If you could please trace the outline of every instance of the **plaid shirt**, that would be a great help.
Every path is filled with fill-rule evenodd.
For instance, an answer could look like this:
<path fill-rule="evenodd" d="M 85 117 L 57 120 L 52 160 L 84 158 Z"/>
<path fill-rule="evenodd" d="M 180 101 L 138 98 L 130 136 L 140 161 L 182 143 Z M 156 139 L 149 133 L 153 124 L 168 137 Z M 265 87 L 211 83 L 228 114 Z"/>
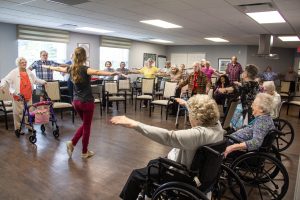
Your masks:
<path fill-rule="evenodd" d="M 243 70 L 241 64 L 237 62 L 234 66 L 232 63 L 227 64 L 226 75 L 227 73 L 230 81 L 230 83 L 232 83 L 236 81 L 240 81 L 240 76 L 243 72 Z"/>
<path fill-rule="evenodd" d="M 36 76 L 41 79 L 48 81 L 52 81 L 53 79 L 53 71 L 49 69 L 42 68 L 42 65 L 48 65 L 55 66 L 59 66 L 60 64 L 53 61 L 45 61 L 37 60 L 32 63 L 29 68 L 32 70 L 35 70 Z"/>
<path fill-rule="evenodd" d="M 195 76 L 194 72 L 189 75 L 184 81 L 180 83 L 178 87 L 181 88 L 188 84 L 188 90 L 189 94 L 206 94 L 206 89 L 210 87 L 210 85 L 208 81 L 207 76 L 201 71 L 200 70 L 197 74 L 197 77 L 193 77 Z M 196 81 L 197 86 L 195 88 L 194 85 L 194 81 Z"/>

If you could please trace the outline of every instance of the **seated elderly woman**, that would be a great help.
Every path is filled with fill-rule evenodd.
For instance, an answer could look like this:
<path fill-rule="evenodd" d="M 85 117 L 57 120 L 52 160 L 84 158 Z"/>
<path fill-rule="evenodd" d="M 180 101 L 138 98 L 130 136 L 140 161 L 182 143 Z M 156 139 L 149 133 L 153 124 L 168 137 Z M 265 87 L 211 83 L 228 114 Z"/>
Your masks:
<path fill-rule="evenodd" d="M 232 152 L 239 150 L 256 150 L 262 145 L 264 138 L 270 130 L 275 129 L 275 127 L 271 116 L 270 115 L 272 108 L 273 101 L 272 97 L 268 94 L 264 93 L 258 93 L 256 97 L 252 104 L 253 114 L 255 118 L 249 124 L 249 125 L 229 135 L 241 143 L 233 144 L 229 145 L 226 149 L 224 155 L 225 157 Z"/>
<path fill-rule="evenodd" d="M 192 128 L 186 130 L 170 131 L 165 129 L 144 124 L 140 122 L 130 119 L 125 116 L 117 116 L 112 118 L 111 121 L 114 124 L 120 125 L 134 129 L 146 137 L 159 143 L 173 148 L 169 153 L 167 157 L 174 161 L 186 165 L 189 169 L 195 153 L 198 148 L 203 145 L 219 142 L 223 139 L 224 130 L 223 130 L 219 121 L 219 113 L 217 105 L 214 100 L 206 95 L 195 95 L 186 102 L 181 99 L 177 99 L 178 103 L 187 106 L 189 111 L 189 118 Z M 142 186 L 146 181 L 147 171 L 148 167 L 133 170 L 127 181 L 120 195 L 121 199 L 131 200 L 137 198 Z M 158 158 L 150 161 L 148 165 L 153 164 L 158 162 Z"/>
<path fill-rule="evenodd" d="M 279 116 L 279 111 L 280 113 L 279 106 L 280 102 L 281 104 L 281 97 L 276 91 L 274 81 L 265 81 L 263 84 L 264 92 L 272 96 L 273 100 L 272 109 L 270 114 L 273 119 L 278 118 Z"/>

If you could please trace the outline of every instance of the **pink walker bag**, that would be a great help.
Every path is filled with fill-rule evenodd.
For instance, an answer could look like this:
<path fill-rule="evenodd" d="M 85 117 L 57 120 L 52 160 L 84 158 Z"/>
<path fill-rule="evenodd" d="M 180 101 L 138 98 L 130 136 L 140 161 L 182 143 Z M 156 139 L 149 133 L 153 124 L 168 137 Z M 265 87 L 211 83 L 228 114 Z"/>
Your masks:
<path fill-rule="evenodd" d="M 35 124 L 45 124 L 49 123 L 49 109 L 45 108 L 43 109 L 38 109 L 34 111 L 35 115 Z"/>

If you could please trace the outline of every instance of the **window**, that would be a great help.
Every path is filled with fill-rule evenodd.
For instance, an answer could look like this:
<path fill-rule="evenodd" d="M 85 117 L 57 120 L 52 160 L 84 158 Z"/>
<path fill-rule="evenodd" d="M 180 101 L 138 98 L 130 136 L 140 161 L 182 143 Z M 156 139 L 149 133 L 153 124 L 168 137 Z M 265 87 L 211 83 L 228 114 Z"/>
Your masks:
<path fill-rule="evenodd" d="M 59 63 L 63 63 L 67 61 L 66 50 L 67 46 L 66 43 L 46 42 L 42 41 L 22 40 L 18 40 L 18 56 L 21 56 L 26 58 L 29 66 L 36 60 L 40 60 L 40 51 L 44 50 L 48 52 L 48 59 Z M 54 72 L 53 75 L 53 79 L 56 80 L 64 80 L 63 76 L 58 72 Z"/>
<path fill-rule="evenodd" d="M 100 47 L 100 68 L 101 70 L 105 69 L 105 62 L 107 61 L 111 61 L 112 63 L 112 68 L 116 69 L 119 68 L 120 62 L 124 61 L 126 65 L 128 68 L 129 50 L 130 49 L 118 48 L 104 47 Z"/>

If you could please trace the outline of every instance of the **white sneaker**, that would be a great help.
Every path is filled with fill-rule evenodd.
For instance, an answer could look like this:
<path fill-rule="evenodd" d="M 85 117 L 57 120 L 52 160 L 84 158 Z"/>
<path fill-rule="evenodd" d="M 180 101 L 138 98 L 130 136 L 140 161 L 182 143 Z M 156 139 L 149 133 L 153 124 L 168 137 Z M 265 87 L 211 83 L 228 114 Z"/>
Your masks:
<path fill-rule="evenodd" d="M 67 152 L 70 158 L 71 158 L 72 154 L 72 153 L 74 150 L 74 144 L 73 146 L 72 141 L 67 141 L 66 144 L 67 148 Z"/>
<path fill-rule="evenodd" d="M 88 150 L 87 153 L 82 153 L 81 156 L 83 158 L 88 158 L 92 157 L 95 153 L 92 151 Z"/>

